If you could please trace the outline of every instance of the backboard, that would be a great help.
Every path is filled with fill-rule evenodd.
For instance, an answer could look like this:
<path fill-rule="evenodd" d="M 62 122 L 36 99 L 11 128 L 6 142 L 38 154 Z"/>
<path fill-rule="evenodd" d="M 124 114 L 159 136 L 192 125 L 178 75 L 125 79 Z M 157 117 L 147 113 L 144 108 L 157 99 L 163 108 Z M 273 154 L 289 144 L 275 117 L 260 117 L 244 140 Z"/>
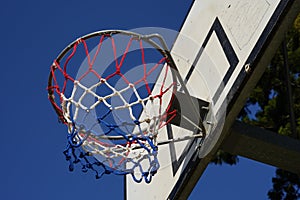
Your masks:
<path fill-rule="evenodd" d="M 235 118 L 245 101 L 247 95 L 254 86 L 268 63 L 274 50 L 266 50 L 272 42 L 272 48 L 276 47 L 275 40 L 280 38 L 284 32 L 279 30 L 286 19 L 286 14 L 295 1 L 287 0 L 195 0 L 192 5 L 171 50 L 171 54 L 187 87 L 192 98 L 198 107 L 207 131 L 204 142 L 196 139 L 166 144 L 160 147 L 158 158 L 162 166 L 150 184 L 133 182 L 131 178 L 125 178 L 125 199 L 172 199 L 180 197 L 186 199 L 189 193 L 180 194 L 187 186 L 190 181 L 192 186 L 202 173 L 195 170 L 202 162 L 205 169 L 211 155 L 216 152 Z M 160 135 L 164 135 L 168 139 L 195 134 L 192 128 L 188 128 L 181 124 L 175 122 L 161 130 Z M 184 96 L 179 103 L 182 110 L 189 109 L 184 103 Z M 192 187 L 186 190 L 191 191 Z M 269 52 L 267 56 L 265 52 Z"/>

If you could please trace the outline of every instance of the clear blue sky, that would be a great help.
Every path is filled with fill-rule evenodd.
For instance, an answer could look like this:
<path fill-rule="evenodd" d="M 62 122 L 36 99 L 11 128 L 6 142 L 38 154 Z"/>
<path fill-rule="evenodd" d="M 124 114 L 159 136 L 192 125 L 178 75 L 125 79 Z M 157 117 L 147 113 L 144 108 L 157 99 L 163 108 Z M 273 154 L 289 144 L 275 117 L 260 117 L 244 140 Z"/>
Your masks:
<path fill-rule="evenodd" d="M 88 199 L 123 199 L 123 177 L 106 176 L 99 180 L 95 179 L 93 174 L 82 174 L 79 170 L 72 173 L 68 171 L 68 165 L 62 153 L 66 144 L 66 127 L 57 123 L 57 118 L 47 98 L 46 90 L 49 67 L 56 56 L 67 44 L 78 37 L 93 31 L 105 29 L 129 29 L 148 26 L 161 27 L 178 30 L 183 21 L 192 1 L 164 1 L 160 0 L 144 1 L 131 0 L 125 1 L 93 1 L 89 0 L 81 1 L 70 1 L 56 0 L 46 1 L 30 0 L 26 1 L 17 0 L 13 1 L 3 1 L 0 8 L 1 40 L 1 74 L 0 78 L 1 90 L 0 103 L 1 107 L 0 118 L 2 141 L 0 148 L 1 155 L 0 168 L 0 198 L 7 200 L 16 200 L 25 199 L 36 200 L 71 199 L 75 200 Z M 210 165 L 199 182 L 189 199 L 229 199 L 233 200 L 248 199 L 266 199 L 268 190 L 271 186 L 271 180 L 275 168 L 244 159 L 240 159 L 239 165 L 232 167 L 224 165 L 223 167 Z"/>

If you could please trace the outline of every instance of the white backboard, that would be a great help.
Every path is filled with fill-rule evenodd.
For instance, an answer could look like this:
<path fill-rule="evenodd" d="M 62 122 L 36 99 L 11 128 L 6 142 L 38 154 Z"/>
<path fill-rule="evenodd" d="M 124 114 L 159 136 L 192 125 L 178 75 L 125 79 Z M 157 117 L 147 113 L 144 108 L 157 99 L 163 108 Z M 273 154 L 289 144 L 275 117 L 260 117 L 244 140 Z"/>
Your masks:
<path fill-rule="evenodd" d="M 141 183 L 135 183 L 129 175 L 125 180 L 126 188 L 125 199 L 173 199 L 184 184 L 193 174 L 193 167 L 199 162 L 213 149 L 219 138 L 224 124 L 227 119 L 227 113 L 234 107 L 236 96 L 245 84 L 244 80 L 250 77 L 257 58 L 270 38 L 268 37 L 274 32 L 274 28 L 287 6 L 292 1 L 288 0 L 195 0 L 186 18 L 178 36 L 172 48 L 171 53 L 182 77 L 186 83 L 189 92 L 192 97 L 209 103 L 209 110 L 204 119 L 204 123 L 207 130 L 207 134 L 204 142 L 200 145 L 200 139 L 193 139 L 185 141 L 163 145 L 159 148 L 159 152 L 158 156 L 161 168 L 153 178 L 151 184 Z M 195 134 L 193 130 L 186 129 L 177 125 L 172 124 L 163 128 L 159 134 L 166 139 Z"/>

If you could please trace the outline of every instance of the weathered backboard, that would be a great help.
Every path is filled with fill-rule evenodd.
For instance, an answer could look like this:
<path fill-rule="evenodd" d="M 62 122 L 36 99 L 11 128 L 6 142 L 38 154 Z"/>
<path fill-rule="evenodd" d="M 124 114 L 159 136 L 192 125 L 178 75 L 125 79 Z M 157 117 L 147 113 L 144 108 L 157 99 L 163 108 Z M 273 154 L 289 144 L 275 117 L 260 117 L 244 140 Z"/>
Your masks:
<path fill-rule="evenodd" d="M 224 137 L 223 126 L 229 127 L 239 111 L 229 115 L 232 109 L 243 107 L 245 98 L 239 98 L 240 93 L 250 84 L 255 86 L 255 82 L 250 83 L 250 76 L 258 76 L 255 71 L 259 61 L 276 34 L 287 13 L 294 1 L 290 0 L 195 0 L 192 5 L 178 36 L 172 48 L 171 53 L 182 77 L 186 84 L 190 94 L 197 104 L 207 130 L 207 135 L 200 145 L 200 139 L 192 139 L 163 145 L 159 147 L 159 160 L 162 166 L 150 184 L 142 183 L 135 183 L 129 176 L 125 181 L 125 199 L 172 199 L 180 197 L 180 193 L 192 177 L 198 179 L 201 174 L 195 171 L 195 166 L 204 161 L 207 156 L 219 148 L 220 142 Z M 195 134 L 192 128 L 187 128 L 179 123 L 174 123 L 163 128 L 159 134 L 168 139 Z M 182 194 L 181 198 L 187 198 L 187 194 Z M 189 106 L 180 105 L 183 110 Z"/>

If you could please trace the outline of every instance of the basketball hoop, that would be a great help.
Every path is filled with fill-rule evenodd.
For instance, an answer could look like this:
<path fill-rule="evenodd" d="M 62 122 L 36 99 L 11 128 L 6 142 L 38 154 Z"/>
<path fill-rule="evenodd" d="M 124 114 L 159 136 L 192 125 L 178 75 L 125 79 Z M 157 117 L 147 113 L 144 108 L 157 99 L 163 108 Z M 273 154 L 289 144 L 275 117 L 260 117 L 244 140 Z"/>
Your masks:
<path fill-rule="evenodd" d="M 67 139 L 68 143 L 64 153 L 69 163 L 69 169 L 73 172 L 76 163 L 80 164 L 83 172 L 95 171 L 97 179 L 104 174 L 126 175 L 130 174 L 137 183 L 144 179 L 148 184 L 160 166 L 157 159 L 159 130 L 171 121 L 178 113 L 172 106 L 172 102 L 176 98 L 177 84 L 185 85 L 180 77 L 166 45 L 161 36 L 157 34 L 143 35 L 127 31 L 113 30 L 109 31 L 101 31 L 89 34 L 78 39 L 65 48 L 54 61 L 50 69 L 48 84 L 48 97 L 61 122 L 68 127 Z M 198 126 L 202 133 L 194 137 L 204 137 L 205 130 L 200 122 Z M 186 138 L 179 138 L 178 142 Z M 174 142 L 176 140 L 164 142 Z"/>

